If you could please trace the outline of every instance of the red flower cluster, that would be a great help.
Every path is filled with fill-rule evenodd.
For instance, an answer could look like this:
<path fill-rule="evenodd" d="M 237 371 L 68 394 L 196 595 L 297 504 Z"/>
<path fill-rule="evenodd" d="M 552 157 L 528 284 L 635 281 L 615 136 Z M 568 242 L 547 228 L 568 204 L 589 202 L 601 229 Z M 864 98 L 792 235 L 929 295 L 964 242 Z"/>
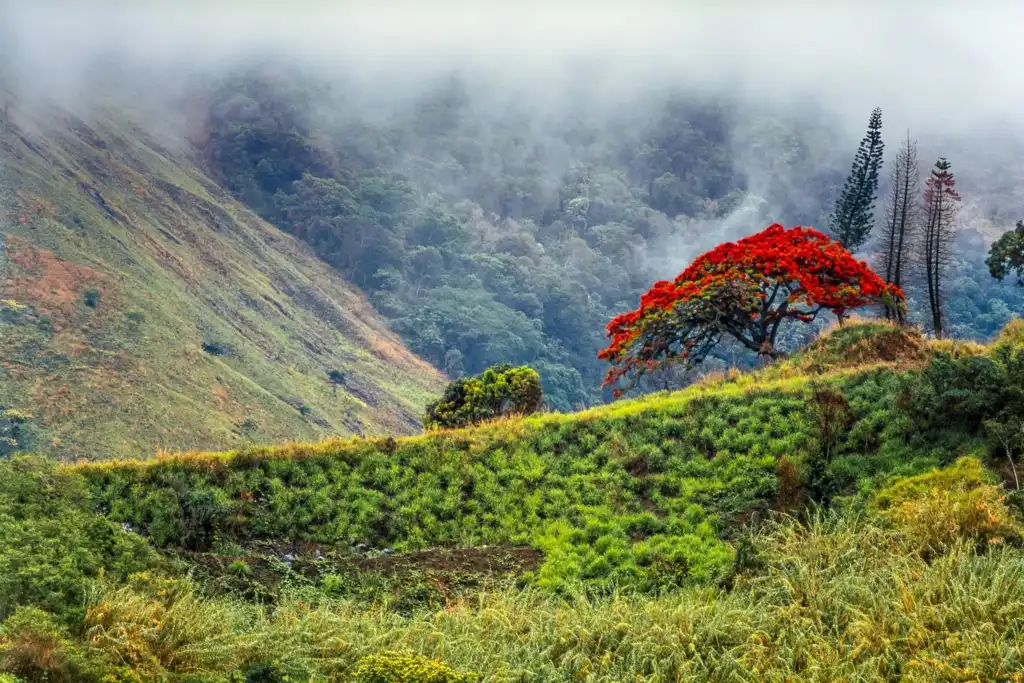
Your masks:
<path fill-rule="evenodd" d="M 606 378 L 606 385 L 631 372 L 641 373 L 672 357 L 699 362 L 723 334 L 729 334 L 751 349 L 773 356 L 776 329 L 785 318 L 810 322 L 822 309 L 843 315 L 847 310 L 884 300 L 902 301 L 902 292 L 884 282 L 863 262 L 857 261 L 846 249 L 816 230 L 799 226 L 788 230 L 775 223 L 763 231 L 733 243 L 724 243 L 699 257 L 673 281 L 658 281 L 641 299 L 640 308 L 616 317 L 606 326 L 612 343 L 598 355 L 615 365 Z"/>

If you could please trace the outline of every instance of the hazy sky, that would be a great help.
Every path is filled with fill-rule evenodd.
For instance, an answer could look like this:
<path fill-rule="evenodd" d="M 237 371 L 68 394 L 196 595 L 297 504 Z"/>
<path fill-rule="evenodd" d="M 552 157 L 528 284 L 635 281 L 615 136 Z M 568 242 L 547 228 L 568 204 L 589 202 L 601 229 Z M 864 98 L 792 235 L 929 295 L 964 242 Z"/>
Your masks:
<path fill-rule="evenodd" d="M 991 116 L 1015 119 L 1024 102 L 1019 70 L 1024 61 L 1024 43 L 1016 32 L 1024 23 L 1024 8 L 1011 0 L 975 2 L 841 2 L 829 0 L 741 0 L 673 2 L 401 2 L 394 0 L 347 2 L 136 2 L 0 0 L 0 10 L 7 15 L 0 31 L 6 73 L 43 89 L 70 88 L 82 81 L 82 70 L 96 58 L 171 72 L 186 66 L 207 66 L 246 55 L 278 51 L 307 60 L 329 72 L 352 74 L 397 90 L 443 68 L 473 69 L 512 88 L 526 87 L 544 95 L 565 90 L 566 78 L 581 79 L 580 72 L 569 69 L 586 62 L 586 87 L 613 99 L 635 87 L 669 87 L 688 82 L 710 87 L 741 86 L 753 95 L 797 103 L 809 97 L 844 115 L 861 129 L 871 106 L 882 105 L 890 122 L 923 128 L 975 124 Z"/>

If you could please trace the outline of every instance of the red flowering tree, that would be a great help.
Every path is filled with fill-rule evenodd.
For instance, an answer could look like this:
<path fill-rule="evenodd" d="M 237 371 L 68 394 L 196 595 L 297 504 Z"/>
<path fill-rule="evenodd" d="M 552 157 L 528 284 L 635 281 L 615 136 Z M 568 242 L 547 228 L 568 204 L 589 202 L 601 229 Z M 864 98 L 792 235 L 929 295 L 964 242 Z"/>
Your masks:
<path fill-rule="evenodd" d="M 762 356 L 775 358 L 781 355 L 775 345 L 780 326 L 789 319 L 808 323 L 826 309 L 842 317 L 850 309 L 880 302 L 900 307 L 904 298 L 898 287 L 887 284 L 863 262 L 855 260 L 845 248 L 814 229 L 798 227 L 788 230 L 775 223 L 763 231 L 733 243 L 725 243 L 700 256 L 673 281 L 658 281 L 642 298 L 638 309 L 618 316 L 607 325 L 610 345 L 598 355 L 613 364 L 604 384 L 613 384 L 629 376 L 636 378 L 668 362 L 700 363 L 724 337 L 730 337 Z"/>

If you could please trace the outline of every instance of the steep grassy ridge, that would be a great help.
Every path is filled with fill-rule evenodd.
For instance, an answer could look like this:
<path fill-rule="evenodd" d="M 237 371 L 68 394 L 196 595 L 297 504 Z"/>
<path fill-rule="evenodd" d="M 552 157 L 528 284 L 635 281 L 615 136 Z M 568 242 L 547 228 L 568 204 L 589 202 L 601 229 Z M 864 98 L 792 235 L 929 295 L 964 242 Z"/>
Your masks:
<path fill-rule="evenodd" d="M 28 414 L 39 435 L 28 445 L 38 452 L 69 458 L 146 457 L 159 448 L 188 449 L 225 448 L 247 443 L 317 438 L 327 434 L 406 433 L 415 429 L 425 401 L 444 386 L 438 373 L 404 349 L 361 296 L 307 250 L 236 203 L 200 170 L 191 152 L 167 146 L 129 122 L 97 113 L 87 123 L 59 110 L 21 112 L 15 104 L 0 127 L 0 406 Z M 334 387 L 327 381 L 331 369 L 343 371 L 345 381 Z"/>

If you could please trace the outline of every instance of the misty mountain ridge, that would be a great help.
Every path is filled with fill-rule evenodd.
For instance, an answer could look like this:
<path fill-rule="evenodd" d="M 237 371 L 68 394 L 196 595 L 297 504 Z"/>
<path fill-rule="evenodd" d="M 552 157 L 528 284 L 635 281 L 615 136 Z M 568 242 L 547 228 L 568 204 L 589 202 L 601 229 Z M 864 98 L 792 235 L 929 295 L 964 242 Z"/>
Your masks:
<path fill-rule="evenodd" d="M 241 68 L 220 76 L 196 76 L 164 100 L 140 83 L 133 86 L 141 95 L 129 108 L 121 90 L 99 91 L 73 102 L 85 121 L 103 115 L 199 162 L 213 179 L 269 222 L 309 243 L 317 254 L 365 293 L 412 350 L 452 378 L 504 361 L 527 363 L 541 371 L 550 405 L 563 411 L 599 402 L 603 366 L 596 358 L 607 319 L 632 306 L 652 280 L 673 277 L 695 256 L 722 241 L 742 237 L 775 222 L 823 226 L 847 173 L 856 140 L 822 110 L 804 110 L 682 89 L 654 99 L 622 99 L 608 108 L 589 107 L 585 92 L 576 103 L 520 100 L 454 72 L 421 83 L 417 95 L 376 97 L 373 90 L 341 87 L 293 64 L 264 61 L 262 66 Z M 984 339 L 994 334 L 1019 307 L 1013 285 L 994 283 L 985 271 L 982 241 L 964 251 L 949 295 L 956 335 Z M 972 185 L 972 169 L 956 166 L 966 200 L 960 227 L 990 242 L 1010 224 L 1018 190 L 954 135 L 947 138 L 986 179 L 998 174 L 1003 195 Z M 14 116 L 27 126 L 44 106 L 13 96 Z M 747 363 L 742 354 L 725 347 L 718 363 Z M 794 349 L 809 337 L 797 329 L 787 345 Z M 1009 158 L 1011 145 L 1003 144 L 998 159 Z"/>
<path fill-rule="evenodd" d="M 424 31 L 415 40 L 386 13 L 356 12 L 334 25 L 329 11 L 316 28 L 306 23 L 315 13 L 287 22 L 270 10 L 245 17 L 207 13 L 200 25 L 184 12 L 105 10 L 87 17 L 72 10 L 56 15 L 41 5 L 36 9 L 6 7 L 9 33 L 0 62 L 13 129 L 53 134 L 52 106 L 74 114 L 82 130 L 109 129 L 130 144 L 143 136 L 177 159 L 184 159 L 248 209 L 301 242 L 365 295 L 410 350 L 453 379 L 504 361 L 533 365 L 541 374 L 550 407 L 568 410 L 602 402 L 604 324 L 633 305 L 653 280 L 673 277 L 698 253 L 776 222 L 824 227 L 842 186 L 870 105 L 883 105 L 887 165 L 910 125 L 925 174 L 932 156 L 950 157 L 964 198 L 957 251 L 947 294 L 951 331 L 962 338 L 988 339 L 1020 308 L 1020 290 L 990 278 L 983 262 L 987 245 L 1013 224 L 1020 203 L 1024 141 L 1001 107 L 963 107 L 962 97 L 928 110 L 839 49 L 845 40 L 804 42 L 793 50 L 817 53 L 820 63 L 756 52 L 752 28 L 767 21 L 785 33 L 824 15 L 760 17 L 727 12 L 696 15 L 666 10 L 658 29 L 646 33 L 601 10 L 589 15 L 591 32 L 553 41 L 562 10 L 512 13 L 524 35 L 546 36 L 546 49 L 530 55 L 505 46 L 518 60 L 497 60 L 474 32 L 492 14 L 474 10 L 449 23 L 447 10 L 407 15 L 451 32 L 444 49 Z M 749 364 L 750 358 L 727 344 L 710 361 L 711 368 Z M 705 55 L 722 53 L 715 36 L 751 38 L 741 49 L 710 62 Z M 794 328 L 783 335 L 782 347 L 795 350 L 815 333 Z M 913 281 L 906 287 L 913 318 L 922 309 L 922 290 Z M 952 27 L 940 12 L 924 45 Z M 318 41 L 329 24 L 351 41 Z M 9 197 L 24 170 L 8 163 Z M 859 255 L 876 262 L 878 246 L 869 240 Z M 965 51 L 982 49 L 970 38 L 953 32 Z M 657 386 L 679 386 L 687 376 L 672 376 Z M 356 26 L 364 26 L 378 39 L 369 44 Z M 686 17 L 679 35 L 667 28 Z M 878 195 L 888 191 L 888 165 Z"/>

